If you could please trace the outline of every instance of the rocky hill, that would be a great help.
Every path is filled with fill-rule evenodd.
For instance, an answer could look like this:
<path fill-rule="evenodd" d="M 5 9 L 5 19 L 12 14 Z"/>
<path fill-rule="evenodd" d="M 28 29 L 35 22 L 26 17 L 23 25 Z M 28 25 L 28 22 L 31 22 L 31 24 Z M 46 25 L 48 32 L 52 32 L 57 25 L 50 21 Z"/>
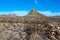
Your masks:
<path fill-rule="evenodd" d="M 29 11 L 29 14 L 25 16 L 21 17 L 21 16 L 12 15 L 11 17 L 11 15 L 7 17 L 7 15 L 1 16 L 0 17 L 0 40 L 60 40 L 60 24 L 59 26 L 60 22 L 60 21 L 56 21 L 57 19 L 54 20 L 53 18 L 47 17 L 35 11 L 37 10 L 33 9 L 30 13 Z"/>

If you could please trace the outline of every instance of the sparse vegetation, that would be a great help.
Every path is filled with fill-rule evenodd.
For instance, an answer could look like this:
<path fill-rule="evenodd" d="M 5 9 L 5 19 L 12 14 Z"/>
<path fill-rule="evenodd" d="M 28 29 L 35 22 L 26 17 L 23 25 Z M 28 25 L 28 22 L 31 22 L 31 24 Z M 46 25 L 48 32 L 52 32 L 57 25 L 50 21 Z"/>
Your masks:
<path fill-rule="evenodd" d="M 0 17 L 0 40 L 60 40 L 60 24 L 59 26 L 60 22 L 59 24 L 60 20 L 58 18 L 58 20 L 44 16 L 45 15 L 40 14 L 37 12 L 32 10 L 28 15 L 22 17 L 20 16 L 13 16 L 15 17 L 7 16 L 9 17 L 6 16 L 2 17 L 4 16 Z"/>

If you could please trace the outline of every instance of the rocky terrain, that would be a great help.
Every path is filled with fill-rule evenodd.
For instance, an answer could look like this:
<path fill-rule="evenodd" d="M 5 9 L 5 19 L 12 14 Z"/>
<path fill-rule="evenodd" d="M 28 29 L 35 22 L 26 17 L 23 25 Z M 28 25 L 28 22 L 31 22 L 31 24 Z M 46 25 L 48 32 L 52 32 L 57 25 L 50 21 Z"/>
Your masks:
<path fill-rule="evenodd" d="M 29 11 L 29 14 L 25 16 L 15 16 L 17 15 L 13 16 L 15 15 L 10 16 L 12 15 L 8 16 L 7 15 L 1 16 L 0 14 L 0 40 L 60 40 L 60 23 L 59 19 L 50 17 L 47 17 L 35 11 L 37 10 L 33 9 L 30 13 Z"/>

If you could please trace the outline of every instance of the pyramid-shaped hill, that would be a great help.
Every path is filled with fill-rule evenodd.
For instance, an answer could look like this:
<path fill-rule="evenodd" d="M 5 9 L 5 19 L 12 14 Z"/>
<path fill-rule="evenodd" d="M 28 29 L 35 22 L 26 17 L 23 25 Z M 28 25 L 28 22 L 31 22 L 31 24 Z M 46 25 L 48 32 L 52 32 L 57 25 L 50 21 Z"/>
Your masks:
<path fill-rule="evenodd" d="M 45 16 L 39 13 L 34 9 L 30 12 L 29 12 L 27 16 Z"/>
<path fill-rule="evenodd" d="M 40 22 L 48 20 L 47 19 L 47 17 L 42 14 L 41 14 L 35 11 L 37 10 L 33 9 L 30 13 L 29 11 L 29 14 L 24 17 L 26 21 L 35 22 L 39 21 Z"/>

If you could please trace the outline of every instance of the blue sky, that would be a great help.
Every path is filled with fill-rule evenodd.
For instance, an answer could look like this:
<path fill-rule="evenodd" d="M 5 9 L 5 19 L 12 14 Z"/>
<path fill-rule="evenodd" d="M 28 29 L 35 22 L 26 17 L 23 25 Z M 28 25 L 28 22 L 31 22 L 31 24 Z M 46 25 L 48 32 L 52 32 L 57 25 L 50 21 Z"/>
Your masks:
<path fill-rule="evenodd" d="M 37 8 L 36 9 L 38 12 L 47 16 L 54 16 L 59 15 L 60 17 L 60 0 L 0 0 L 0 14 L 15 14 L 21 16 L 27 15 L 33 8 Z"/>

